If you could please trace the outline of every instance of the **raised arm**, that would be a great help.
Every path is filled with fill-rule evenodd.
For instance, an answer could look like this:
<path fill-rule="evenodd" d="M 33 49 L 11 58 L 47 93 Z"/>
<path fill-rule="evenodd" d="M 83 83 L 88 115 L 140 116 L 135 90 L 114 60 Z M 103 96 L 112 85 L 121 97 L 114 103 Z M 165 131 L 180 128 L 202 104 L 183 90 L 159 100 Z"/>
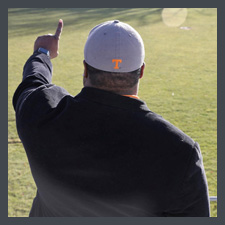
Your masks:
<path fill-rule="evenodd" d="M 23 74 L 23 79 L 16 91 L 13 98 L 13 105 L 18 117 L 23 109 L 26 102 L 29 107 L 27 106 L 29 108 L 31 104 L 37 106 L 36 112 L 43 106 L 42 114 L 49 110 L 49 108 L 55 107 L 62 98 L 64 96 L 69 93 L 62 88 L 51 84 L 52 76 L 52 66 L 51 59 L 58 56 L 59 41 L 62 31 L 63 26 L 63 22 L 60 18 L 55 34 L 54 35 L 50 34 L 41 36 L 37 38 L 34 44 L 34 52 L 24 65 Z M 50 52 L 49 56 L 39 51 L 40 47 Z M 32 103 L 26 99 L 33 94 Z M 47 102 L 46 99 L 50 99 Z"/>

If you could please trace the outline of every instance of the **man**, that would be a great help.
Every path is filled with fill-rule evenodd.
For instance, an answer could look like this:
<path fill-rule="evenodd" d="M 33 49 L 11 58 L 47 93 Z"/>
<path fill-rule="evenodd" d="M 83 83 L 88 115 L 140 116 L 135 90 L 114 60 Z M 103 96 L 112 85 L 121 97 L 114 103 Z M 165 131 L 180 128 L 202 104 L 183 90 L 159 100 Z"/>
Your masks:
<path fill-rule="evenodd" d="M 55 35 L 46 35 L 37 38 L 34 45 L 34 53 L 24 65 L 23 80 L 14 94 L 13 103 L 16 113 L 16 118 L 18 133 L 26 151 L 33 176 L 37 186 L 37 193 L 30 213 L 30 217 L 73 217 L 86 217 L 90 216 L 111 217 L 152 217 L 177 216 L 187 217 L 192 216 L 209 217 L 209 207 L 208 188 L 199 145 L 181 131 L 160 116 L 150 111 L 145 103 L 138 96 L 139 81 L 144 72 L 144 44 L 139 34 L 130 26 L 117 20 L 103 23 L 93 28 L 88 36 L 84 51 L 84 76 L 83 81 L 84 87 L 78 95 L 73 97 L 66 90 L 51 83 L 52 69 L 51 60 L 58 55 L 59 39 L 62 31 L 63 23 L 60 19 Z"/>

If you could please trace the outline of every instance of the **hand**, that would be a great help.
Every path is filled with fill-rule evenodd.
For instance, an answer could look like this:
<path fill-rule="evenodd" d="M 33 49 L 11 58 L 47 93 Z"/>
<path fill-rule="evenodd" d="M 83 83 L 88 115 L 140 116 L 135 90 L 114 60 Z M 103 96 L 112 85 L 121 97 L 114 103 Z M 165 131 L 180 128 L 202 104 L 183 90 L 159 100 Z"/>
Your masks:
<path fill-rule="evenodd" d="M 58 53 L 59 45 L 59 41 L 62 31 L 63 26 L 63 22 L 60 18 L 58 25 L 58 26 L 54 35 L 51 34 L 40 36 L 37 38 L 34 44 L 34 51 L 35 51 L 41 47 L 48 50 L 50 54 L 50 58 L 52 59 L 58 56 L 59 52 Z"/>

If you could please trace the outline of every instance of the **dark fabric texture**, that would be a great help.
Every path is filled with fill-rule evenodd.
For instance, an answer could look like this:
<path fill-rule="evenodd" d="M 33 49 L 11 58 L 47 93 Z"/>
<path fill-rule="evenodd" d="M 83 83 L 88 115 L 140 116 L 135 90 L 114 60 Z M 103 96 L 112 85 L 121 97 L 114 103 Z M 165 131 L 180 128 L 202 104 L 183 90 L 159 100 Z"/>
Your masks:
<path fill-rule="evenodd" d="M 23 80 L 15 92 L 13 99 L 13 105 L 16 112 L 16 119 L 18 134 L 24 146 L 30 165 L 32 174 L 37 186 L 37 192 L 29 217 L 164 217 L 168 216 L 183 217 L 209 217 L 209 202 L 207 182 L 203 165 L 203 161 L 199 145 L 184 133 L 160 116 L 150 110 L 142 100 L 135 99 L 98 89 L 87 87 L 83 88 L 77 96 L 72 96 L 64 89 L 51 83 L 52 65 L 50 59 L 45 55 L 36 53 L 29 58 L 24 67 Z"/>

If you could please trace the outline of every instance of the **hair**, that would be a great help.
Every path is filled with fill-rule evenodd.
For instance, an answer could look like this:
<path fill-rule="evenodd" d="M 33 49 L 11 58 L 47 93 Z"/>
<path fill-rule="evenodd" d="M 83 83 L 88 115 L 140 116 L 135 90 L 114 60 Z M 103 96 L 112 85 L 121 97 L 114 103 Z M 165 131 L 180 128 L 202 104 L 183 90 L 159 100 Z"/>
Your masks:
<path fill-rule="evenodd" d="M 138 69 L 134 71 L 128 72 L 109 72 L 100 70 L 95 68 L 91 66 L 86 63 L 87 67 L 87 71 L 90 81 L 92 85 L 98 88 L 102 88 L 114 91 L 119 92 L 119 93 L 132 88 L 138 83 L 141 73 L 141 68 Z"/>

